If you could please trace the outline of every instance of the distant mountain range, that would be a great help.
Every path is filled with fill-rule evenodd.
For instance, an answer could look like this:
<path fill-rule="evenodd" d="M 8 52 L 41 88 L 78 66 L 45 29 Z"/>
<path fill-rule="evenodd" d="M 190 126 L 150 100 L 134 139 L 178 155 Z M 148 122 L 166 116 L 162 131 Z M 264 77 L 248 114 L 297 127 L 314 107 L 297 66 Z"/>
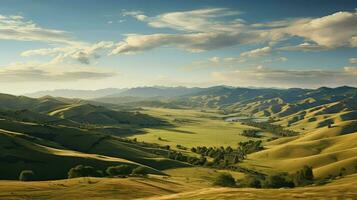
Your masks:
<path fill-rule="evenodd" d="M 124 91 L 127 89 L 109 88 L 105 88 L 107 89 L 91 90 L 81 90 L 61 89 L 53 90 L 39 91 L 37 92 L 24 94 L 24 96 L 33 97 L 33 98 L 37 98 L 45 96 L 61 97 L 70 98 L 91 99 L 119 93 Z"/>
<path fill-rule="evenodd" d="M 118 88 L 110 88 L 95 90 L 76 90 L 64 89 L 41 91 L 31 93 L 23 94 L 26 96 L 36 98 L 47 96 L 59 97 L 72 98 L 89 99 L 100 98 L 126 97 L 150 98 L 165 97 L 175 97 L 189 94 L 197 92 L 204 90 L 204 88 L 199 88 L 177 87 L 138 87 L 134 88 L 125 89 L 127 88 L 120 89 Z"/>
<path fill-rule="evenodd" d="M 251 115 L 284 117 L 298 112 L 307 109 L 322 105 L 334 103 L 342 109 L 349 110 L 355 110 L 357 99 L 357 88 L 345 86 L 334 88 L 323 87 L 316 89 L 309 89 L 293 88 L 287 89 L 265 88 L 245 88 L 222 86 L 216 86 L 207 88 L 167 87 L 141 87 L 126 89 L 116 89 L 112 88 L 88 91 L 84 90 L 61 90 L 45 91 L 29 94 L 27 96 L 43 96 L 47 95 L 76 98 L 91 99 L 88 103 L 96 104 L 100 103 L 139 107 L 143 106 L 154 107 L 166 107 L 173 108 L 186 107 L 211 108 L 220 109 L 230 113 L 238 112 Z"/>

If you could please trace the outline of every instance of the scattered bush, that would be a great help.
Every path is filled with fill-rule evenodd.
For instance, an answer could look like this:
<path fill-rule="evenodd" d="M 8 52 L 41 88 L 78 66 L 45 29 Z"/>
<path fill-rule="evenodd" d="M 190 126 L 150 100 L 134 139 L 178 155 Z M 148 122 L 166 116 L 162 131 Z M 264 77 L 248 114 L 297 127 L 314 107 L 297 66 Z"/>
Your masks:
<path fill-rule="evenodd" d="M 278 174 L 272 175 L 267 177 L 265 181 L 263 186 L 267 188 L 292 188 L 295 186 L 294 184 L 290 179 L 287 173 L 280 173 Z"/>
<path fill-rule="evenodd" d="M 20 173 L 19 180 L 22 181 L 34 181 L 35 179 L 35 173 L 31 170 L 24 170 Z"/>
<path fill-rule="evenodd" d="M 94 169 L 92 166 L 88 166 L 78 165 L 75 167 L 70 169 L 68 173 L 68 178 L 85 177 L 100 177 L 101 175 L 99 171 Z"/>
<path fill-rule="evenodd" d="M 269 123 L 270 122 L 257 122 L 250 120 L 243 120 L 245 125 L 256 127 L 260 129 L 264 132 L 270 132 L 276 135 L 285 137 L 286 136 L 295 136 L 299 133 L 288 129 L 285 129 L 283 126 Z M 287 125 L 290 126 L 290 124 Z"/>
<path fill-rule="evenodd" d="M 147 168 L 140 166 L 136 168 L 132 171 L 132 174 L 136 175 L 140 175 L 144 176 L 148 174 L 148 172 Z"/>
<path fill-rule="evenodd" d="M 308 166 L 305 165 L 302 169 L 296 172 L 293 176 L 294 184 L 297 186 L 303 186 L 308 185 L 313 183 L 314 176 L 313 173 L 312 167 Z"/>
<path fill-rule="evenodd" d="M 109 167 L 106 169 L 106 173 L 111 176 L 124 175 L 128 175 L 132 173 L 132 168 L 130 166 L 126 165 L 120 165 L 116 166 L 113 166 Z"/>
<path fill-rule="evenodd" d="M 219 174 L 216 178 L 214 182 L 214 185 L 226 187 L 232 187 L 236 186 L 236 184 L 235 180 L 232 176 L 231 174 L 227 173 L 221 173 L 223 174 Z"/>
<path fill-rule="evenodd" d="M 247 129 L 249 130 L 244 130 L 242 134 L 243 136 L 248 137 L 260 138 L 263 136 L 261 135 L 260 134 L 261 131 L 260 130 L 252 129 Z"/>
<path fill-rule="evenodd" d="M 241 181 L 239 184 L 240 187 L 244 187 L 257 188 L 261 188 L 262 186 L 260 179 L 258 177 L 250 175 L 247 176 L 242 180 Z"/>

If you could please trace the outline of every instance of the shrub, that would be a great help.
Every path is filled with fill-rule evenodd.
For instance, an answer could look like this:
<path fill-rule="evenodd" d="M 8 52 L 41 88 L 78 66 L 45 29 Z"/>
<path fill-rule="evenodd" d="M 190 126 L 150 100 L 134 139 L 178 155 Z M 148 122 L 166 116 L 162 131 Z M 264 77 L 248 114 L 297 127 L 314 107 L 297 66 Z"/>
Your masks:
<path fill-rule="evenodd" d="M 239 186 L 243 187 L 260 188 L 262 187 L 260 179 L 255 176 L 247 175 L 249 176 L 247 176 L 240 182 Z"/>
<path fill-rule="evenodd" d="M 147 168 L 140 166 L 138 167 L 136 167 L 132 172 L 132 174 L 137 175 L 147 175 L 148 173 L 148 172 Z"/>
<path fill-rule="evenodd" d="M 264 187 L 271 188 L 284 188 L 288 187 L 289 188 L 293 188 L 295 186 L 294 184 L 289 178 L 286 173 L 280 173 L 278 174 L 272 175 L 267 177 L 266 181 L 264 183 Z"/>
<path fill-rule="evenodd" d="M 113 166 L 109 167 L 106 169 L 106 173 L 111 176 L 122 175 L 128 175 L 132 173 L 132 168 L 130 166 L 126 165 L 120 165 L 116 166 Z"/>
<path fill-rule="evenodd" d="M 298 171 L 293 175 L 294 183 L 297 186 L 303 186 L 308 185 L 313 183 L 314 176 L 313 173 L 312 167 L 305 165 L 302 169 Z"/>
<path fill-rule="evenodd" d="M 223 174 L 219 174 L 216 178 L 214 182 L 214 185 L 226 187 L 232 187 L 236 186 L 236 184 L 235 180 L 232 176 L 231 174 L 225 173 L 221 173 Z"/>
<path fill-rule="evenodd" d="M 68 173 L 68 178 L 85 177 L 100 177 L 100 173 L 91 166 L 88 166 L 78 165 L 73 168 L 70 169 Z"/>
<path fill-rule="evenodd" d="M 19 180 L 22 181 L 34 181 L 35 179 L 35 173 L 31 170 L 24 170 L 20 173 Z"/>

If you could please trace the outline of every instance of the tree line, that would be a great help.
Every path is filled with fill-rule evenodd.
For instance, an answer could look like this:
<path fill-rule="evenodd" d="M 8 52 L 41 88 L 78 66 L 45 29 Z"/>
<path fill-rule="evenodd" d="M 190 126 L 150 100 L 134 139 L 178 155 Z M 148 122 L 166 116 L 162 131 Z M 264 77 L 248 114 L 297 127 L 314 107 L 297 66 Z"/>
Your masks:
<path fill-rule="evenodd" d="M 257 122 L 249 120 L 244 120 L 242 123 L 242 124 L 259 128 L 260 129 L 265 132 L 269 132 L 276 135 L 284 137 L 293 136 L 295 136 L 299 134 L 298 132 L 291 130 L 285 129 L 283 126 L 269 123 L 267 122 Z"/>
<path fill-rule="evenodd" d="M 147 168 L 143 166 L 139 166 L 135 167 L 123 164 L 120 165 L 112 166 L 107 167 L 104 171 L 102 170 L 97 169 L 91 166 L 83 165 L 78 165 L 70 169 L 67 174 L 69 179 L 71 178 L 86 177 L 116 177 L 137 176 L 146 176 L 149 172 L 148 168 Z M 33 181 L 37 180 L 36 173 L 32 170 L 22 170 L 19 176 L 19 180 L 22 181 Z"/>
<path fill-rule="evenodd" d="M 302 168 L 294 173 L 290 174 L 286 173 L 279 173 L 270 175 L 263 177 L 249 175 L 242 179 L 243 180 L 236 181 L 232 175 L 228 173 L 219 174 L 216 178 L 212 184 L 225 187 L 239 187 L 262 188 L 290 188 L 309 185 L 314 183 L 314 178 L 313 171 L 312 167 L 308 166 L 303 166 Z"/>

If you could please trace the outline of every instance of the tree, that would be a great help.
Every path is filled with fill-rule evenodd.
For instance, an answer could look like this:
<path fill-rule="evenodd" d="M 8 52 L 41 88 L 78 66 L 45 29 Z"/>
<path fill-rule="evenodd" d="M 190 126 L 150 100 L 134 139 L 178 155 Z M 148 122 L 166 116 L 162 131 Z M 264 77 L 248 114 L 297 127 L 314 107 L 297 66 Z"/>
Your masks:
<path fill-rule="evenodd" d="M 314 178 L 313 171 L 312 167 L 305 165 L 302 169 L 296 172 L 293 177 L 294 181 L 294 184 L 298 186 L 303 186 L 308 185 L 312 183 Z"/>
<path fill-rule="evenodd" d="M 111 166 L 106 169 L 106 173 L 111 176 L 122 175 L 128 175 L 132 173 L 132 168 L 130 166 L 126 165 L 119 165 L 117 166 Z"/>
<path fill-rule="evenodd" d="M 227 173 L 221 173 L 223 174 L 219 174 L 216 178 L 214 182 L 214 185 L 226 187 L 232 187 L 236 186 L 236 184 L 235 180 L 232 176 L 231 174 Z"/>
<path fill-rule="evenodd" d="M 265 180 L 264 186 L 268 188 L 286 188 L 284 187 L 293 188 L 295 186 L 293 182 L 290 180 L 288 178 L 286 173 L 280 173 L 278 174 L 272 175 L 267 177 L 266 182 Z"/>
<path fill-rule="evenodd" d="M 95 170 L 92 166 L 88 166 L 78 165 L 73 168 L 70 169 L 68 173 L 68 178 L 85 177 L 99 177 L 100 175 L 97 170 Z"/>
<path fill-rule="evenodd" d="M 35 173 L 31 170 L 24 170 L 20 173 L 19 180 L 22 181 L 34 181 L 35 179 Z"/>
<path fill-rule="evenodd" d="M 245 177 L 242 181 L 240 185 L 241 186 L 245 187 L 260 188 L 262 187 L 260 179 L 259 179 L 255 176 L 249 175 Z"/>
<path fill-rule="evenodd" d="M 132 171 L 132 174 L 137 175 L 147 175 L 148 173 L 147 168 L 140 166 L 136 168 Z"/>

